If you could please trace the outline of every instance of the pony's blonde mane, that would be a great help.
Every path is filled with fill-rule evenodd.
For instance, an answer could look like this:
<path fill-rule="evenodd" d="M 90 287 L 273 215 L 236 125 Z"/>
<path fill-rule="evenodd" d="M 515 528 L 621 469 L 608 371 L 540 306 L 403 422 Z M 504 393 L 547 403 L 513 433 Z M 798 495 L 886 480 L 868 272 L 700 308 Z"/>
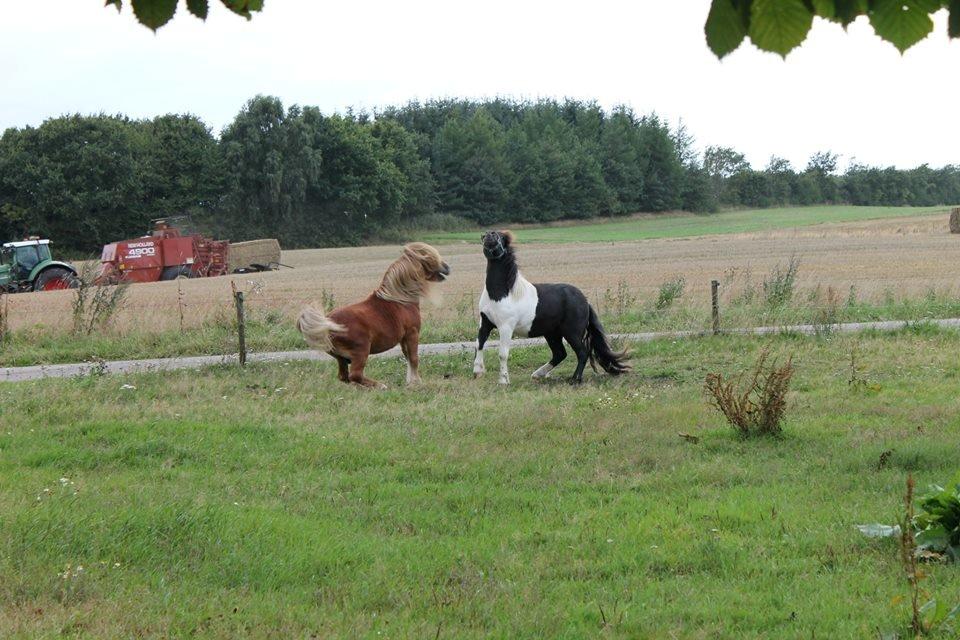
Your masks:
<path fill-rule="evenodd" d="M 440 253 L 430 245 L 418 242 L 405 245 L 403 254 L 389 266 L 384 275 L 380 285 L 375 292 L 375 295 L 385 300 L 401 303 L 419 303 L 420 299 L 427 294 L 432 283 L 429 279 L 428 267 L 433 272 L 439 272 L 443 263 Z"/>

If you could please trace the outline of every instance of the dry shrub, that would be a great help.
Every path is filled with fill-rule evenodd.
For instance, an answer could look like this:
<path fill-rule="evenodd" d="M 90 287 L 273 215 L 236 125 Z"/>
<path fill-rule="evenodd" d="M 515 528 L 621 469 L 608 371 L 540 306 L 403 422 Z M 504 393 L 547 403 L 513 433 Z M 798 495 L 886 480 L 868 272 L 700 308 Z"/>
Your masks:
<path fill-rule="evenodd" d="M 907 479 L 907 486 L 905 498 L 906 511 L 900 527 L 900 543 L 901 561 L 910 590 L 911 616 L 911 631 L 917 639 L 923 635 L 924 627 L 919 603 L 921 592 L 919 584 L 923 574 L 919 571 L 917 561 L 917 547 L 913 524 L 914 518 L 913 497 L 914 481 L 911 473 Z"/>
<path fill-rule="evenodd" d="M 821 300 L 819 294 L 816 301 L 818 305 L 814 320 L 815 331 L 819 334 L 823 334 L 830 333 L 841 320 L 841 306 L 842 302 L 839 291 L 832 286 L 828 286 L 825 297 Z"/>
<path fill-rule="evenodd" d="M 123 283 L 116 285 L 94 285 L 96 275 L 92 260 L 86 262 L 82 268 L 78 282 L 78 286 L 73 290 L 72 311 L 72 317 L 73 323 L 72 332 L 77 335 L 90 335 L 96 330 L 103 330 L 108 326 L 116 314 L 123 306 L 125 301 L 129 283 Z"/>
<path fill-rule="evenodd" d="M 780 367 L 775 360 L 768 365 L 769 350 L 764 349 L 754 367 L 748 383 L 743 385 L 743 373 L 734 380 L 726 380 L 722 374 L 712 373 L 706 376 L 705 389 L 709 397 L 709 401 L 743 436 L 774 435 L 781 433 L 781 424 L 786 408 L 786 397 L 794 371 L 792 364 L 792 356 Z"/>

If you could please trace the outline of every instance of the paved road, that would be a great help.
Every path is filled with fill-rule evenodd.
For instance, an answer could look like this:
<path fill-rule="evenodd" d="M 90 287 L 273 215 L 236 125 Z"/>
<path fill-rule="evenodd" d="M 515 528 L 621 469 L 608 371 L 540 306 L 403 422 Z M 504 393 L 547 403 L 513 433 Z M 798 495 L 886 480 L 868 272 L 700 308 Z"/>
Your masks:
<path fill-rule="evenodd" d="M 111 374 L 196 368 L 213 365 L 237 363 L 238 355 L 201 356 L 61 364 L 0 368 L 0 382 L 14 382 L 39 379 L 81 376 L 97 371 Z M 297 360 L 331 360 L 328 355 L 307 350 L 282 352 L 248 353 L 248 362 L 287 362 Z M 762 327 L 728 330 L 724 333 L 763 335 L 782 333 L 813 334 L 824 329 L 823 325 L 792 325 L 779 327 Z M 912 322 L 904 321 L 879 321 L 881 322 L 849 323 L 829 326 L 832 332 L 853 333 L 868 330 L 892 331 L 908 326 Z M 614 338 L 629 341 L 649 341 L 659 339 L 689 338 L 706 335 L 706 332 L 694 331 L 660 332 L 613 334 Z M 420 344 L 420 355 L 473 352 L 474 345 L 473 341 L 429 344 Z M 940 327 L 960 328 L 960 318 L 924 321 Z M 542 338 L 513 340 L 515 346 L 525 346 L 543 344 Z M 396 357 L 400 355 L 400 348 L 395 348 L 372 357 Z M 488 341 L 488 348 L 497 347 L 497 341 Z"/>

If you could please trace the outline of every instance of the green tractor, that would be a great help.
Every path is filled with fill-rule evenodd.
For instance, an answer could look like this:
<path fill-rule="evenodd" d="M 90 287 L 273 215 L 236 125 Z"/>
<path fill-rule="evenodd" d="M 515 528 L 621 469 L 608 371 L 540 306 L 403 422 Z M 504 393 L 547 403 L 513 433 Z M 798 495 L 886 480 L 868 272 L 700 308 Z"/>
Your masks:
<path fill-rule="evenodd" d="M 23 241 L 4 243 L 0 249 L 0 291 L 11 293 L 34 291 L 46 291 L 75 288 L 80 284 L 76 269 L 68 263 L 53 260 L 50 251 L 49 240 L 32 237 Z"/>

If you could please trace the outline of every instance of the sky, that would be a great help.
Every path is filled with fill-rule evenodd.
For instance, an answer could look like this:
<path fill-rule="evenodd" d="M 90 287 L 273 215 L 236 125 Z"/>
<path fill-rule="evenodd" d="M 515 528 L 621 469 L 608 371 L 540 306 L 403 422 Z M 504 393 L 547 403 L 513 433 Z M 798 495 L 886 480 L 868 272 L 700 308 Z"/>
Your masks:
<path fill-rule="evenodd" d="M 67 113 L 120 113 L 139 118 L 174 112 L 196 114 L 218 133 L 253 95 L 277 95 L 286 104 L 316 105 L 328 113 L 449 97 L 576 98 L 596 101 L 606 108 L 625 103 L 641 113 L 656 112 L 674 124 L 682 119 L 701 149 L 712 144 L 735 147 L 758 169 L 776 154 L 803 168 L 812 153 L 828 149 L 841 155 L 841 167 L 852 161 L 881 166 L 960 165 L 960 129 L 956 115 L 960 101 L 960 41 L 947 41 L 945 11 L 937 15 L 934 34 L 902 55 L 877 37 L 863 16 L 845 32 L 840 26 L 817 19 L 806 42 L 784 60 L 746 44 L 720 62 L 708 51 L 702 31 L 710 0 L 593 0 L 589 2 L 494 0 L 479 2 L 368 0 L 348 2 L 269 0 L 250 22 L 232 14 L 214 0 L 206 23 L 187 14 L 183 0 L 174 20 L 155 34 L 136 22 L 127 6 L 120 15 L 101 0 L 34 0 L 7 4 L 0 16 L 0 129 L 30 125 Z"/>

